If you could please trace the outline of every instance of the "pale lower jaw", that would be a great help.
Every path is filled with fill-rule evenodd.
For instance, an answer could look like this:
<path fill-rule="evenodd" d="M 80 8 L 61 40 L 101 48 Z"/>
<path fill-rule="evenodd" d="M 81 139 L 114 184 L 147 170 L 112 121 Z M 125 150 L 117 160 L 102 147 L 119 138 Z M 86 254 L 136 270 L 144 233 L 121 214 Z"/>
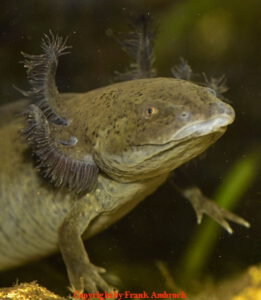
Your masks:
<path fill-rule="evenodd" d="M 170 140 L 173 141 L 177 141 L 185 139 L 189 137 L 197 137 L 210 134 L 216 132 L 221 131 L 221 132 L 225 131 L 227 126 L 233 122 L 233 119 L 229 116 L 221 116 L 209 120 L 207 121 L 195 123 L 187 126 L 181 129 L 172 136 Z"/>

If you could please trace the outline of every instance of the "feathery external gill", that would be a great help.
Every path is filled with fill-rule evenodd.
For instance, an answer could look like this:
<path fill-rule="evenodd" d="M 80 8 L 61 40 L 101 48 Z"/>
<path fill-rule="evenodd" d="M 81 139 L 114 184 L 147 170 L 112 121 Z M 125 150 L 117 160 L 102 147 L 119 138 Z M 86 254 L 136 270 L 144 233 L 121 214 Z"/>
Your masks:
<path fill-rule="evenodd" d="M 181 63 L 177 64 L 171 68 L 171 71 L 174 78 L 186 80 L 190 81 L 192 77 L 193 73 L 193 72 L 190 66 L 186 60 L 182 58 L 180 58 L 180 62 Z"/>
<path fill-rule="evenodd" d="M 57 142 L 54 137 L 52 137 L 48 121 L 40 108 L 32 104 L 28 108 L 25 114 L 27 121 L 28 127 L 22 131 L 28 143 L 31 147 L 33 153 L 36 158 L 42 176 L 48 179 L 57 187 L 67 187 L 72 191 L 78 194 L 86 193 L 93 189 L 97 180 L 98 173 L 98 169 L 95 163 L 90 156 L 87 156 L 82 160 L 71 157 L 63 152 L 60 148 L 63 147 L 73 146 L 76 138 L 72 137 L 68 142 L 61 143 L 61 141 Z"/>
<path fill-rule="evenodd" d="M 152 19 L 150 13 L 145 13 L 140 16 L 131 22 L 130 26 L 132 31 L 124 40 L 117 38 L 118 43 L 120 44 L 122 48 L 134 61 L 134 62 L 130 64 L 130 70 L 124 73 L 116 72 L 116 81 L 124 81 L 136 79 L 156 77 L 156 71 L 153 67 L 154 61 L 155 60 L 153 50 L 155 33 L 152 29 Z"/>
<path fill-rule="evenodd" d="M 44 113 L 48 120 L 59 125 L 68 125 L 69 121 L 59 115 L 59 93 L 56 86 L 55 77 L 58 64 L 58 58 L 63 55 L 68 54 L 67 48 L 71 48 L 65 44 L 68 38 L 63 39 L 57 35 L 54 35 L 50 30 L 49 35 L 45 34 L 41 46 L 44 54 L 36 55 L 32 55 L 21 52 L 25 59 L 22 62 L 26 70 L 28 79 L 32 89 L 28 92 L 22 93 L 33 98 Z"/>
<path fill-rule="evenodd" d="M 200 85 L 205 86 L 215 91 L 217 97 L 222 98 L 220 99 L 225 100 L 225 97 L 222 95 L 227 92 L 229 88 L 228 87 L 226 83 L 226 77 L 227 76 L 223 75 L 219 77 L 212 77 L 208 78 L 206 74 L 202 72 L 202 76 L 196 76 L 199 75 L 194 73 L 191 67 L 185 59 L 181 58 L 180 57 L 180 62 L 172 67 L 171 70 L 172 74 L 174 78 L 181 79 L 189 81 L 194 81 L 193 78 L 200 77 L 201 79 L 195 80 L 196 83 Z"/>
<path fill-rule="evenodd" d="M 203 75 L 202 73 L 205 82 L 202 84 L 212 89 L 216 92 L 217 97 L 222 98 L 220 99 L 228 101 L 224 98 L 223 94 L 227 92 L 229 89 L 227 85 L 226 78 L 225 74 L 219 77 L 212 77 L 208 78 L 204 72 Z"/>

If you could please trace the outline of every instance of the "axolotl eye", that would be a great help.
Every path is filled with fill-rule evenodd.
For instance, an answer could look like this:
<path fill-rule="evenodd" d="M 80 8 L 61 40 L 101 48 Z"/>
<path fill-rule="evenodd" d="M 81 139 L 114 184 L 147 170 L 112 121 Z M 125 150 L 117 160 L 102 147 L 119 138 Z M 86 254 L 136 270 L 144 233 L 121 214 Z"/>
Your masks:
<path fill-rule="evenodd" d="M 158 113 L 158 109 L 154 106 L 150 106 L 146 108 L 144 114 L 145 114 L 145 118 L 149 119 L 150 118 Z"/>

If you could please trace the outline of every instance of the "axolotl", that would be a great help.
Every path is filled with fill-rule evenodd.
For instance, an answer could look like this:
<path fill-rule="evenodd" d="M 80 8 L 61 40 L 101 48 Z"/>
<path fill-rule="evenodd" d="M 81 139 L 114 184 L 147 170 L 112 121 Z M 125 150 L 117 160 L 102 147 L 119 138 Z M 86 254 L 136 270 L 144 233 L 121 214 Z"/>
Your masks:
<path fill-rule="evenodd" d="M 104 269 L 91 263 L 82 240 L 96 234 L 121 218 L 165 182 L 175 169 L 199 155 L 219 139 L 234 120 L 235 113 L 232 107 L 219 99 L 213 89 L 179 78 L 167 78 L 150 76 L 154 71 L 149 69 L 152 59 L 151 49 L 146 52 L 146 35 L 140 35 L 143 46 L 137 48 L 137 64 L 132 72 L 134 79 L 116 83 L 81 94 L 59 94 L 54 80 L 59 57 L 67 52 L 66 41 L 50 33 L 42 40 L 43 55 L 25 55 L 24 63 L 32 89 L 28 93 L 34 100 L 21 115 L 9 122 L 2 122 L 0 129 L 1 146 L 0 151 L 1 166 L 0 173 L 0 269 L 3 270 L 52 253 L 59 248 L 67 268 L 70 283 L 73 289 L 94 292 L 98 290 L 109 291 L 111 287 L 102 276 Z M 199 220 L 204 212 L 213 217 L 227 229 L 231 230 L 226 220 L 231 220 L 246 226 L 247 222 L 231 213 L 220 208 L 196 190 L 191 188 L 183 192 L 195 207 Z"/>

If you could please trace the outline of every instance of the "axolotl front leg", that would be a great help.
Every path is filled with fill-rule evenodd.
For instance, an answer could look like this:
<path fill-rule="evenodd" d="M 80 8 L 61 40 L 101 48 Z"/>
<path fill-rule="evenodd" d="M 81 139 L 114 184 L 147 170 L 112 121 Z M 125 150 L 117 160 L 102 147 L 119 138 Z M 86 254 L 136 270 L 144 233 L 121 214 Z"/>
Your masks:
<path fill-rule="evenodd" d="M 65 219 L 59 231 L 59 245 L 67 270 L 69 279 L 73 290 L 95 292 L 99 289 L 106 291 L 113 290 L 103 279 L 100 274 L 105 272 L 104 269 L 96 266 L 91 263 L 87 253 L 81 236 L 88 227 L 93 219 L 102 213 L 102 207 L 99 205 L 95 196 L 91 194 L 88 194 L 78 201 L 76 201 L 72 209 Z"/>

